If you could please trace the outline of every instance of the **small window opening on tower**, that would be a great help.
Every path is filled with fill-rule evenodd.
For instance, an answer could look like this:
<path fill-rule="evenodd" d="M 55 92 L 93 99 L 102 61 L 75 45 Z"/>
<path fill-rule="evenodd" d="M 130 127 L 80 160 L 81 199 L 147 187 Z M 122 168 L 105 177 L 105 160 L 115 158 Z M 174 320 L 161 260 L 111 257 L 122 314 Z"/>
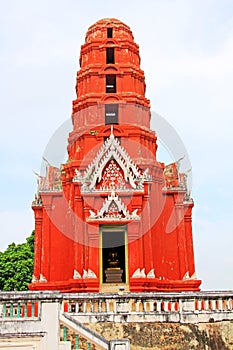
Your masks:
<path fill-rule="evenodd" d="M 112 38 L 113 36 L 113 28 L 107 28 L 107 38 Z"/>
<path fill-rule="evenodd" d="M 116 93 L 116 75 L 112 74 L 110 75 L 106 75 L 106 93 Z"/>
<path fill-rule="evenodd" d="M 114 64 L 115 62 L 114 48 L 107 48 L 106 51 L 106 63 L 109 64 Z"/>
<path fill-rule="evenodd" d="M 106 104 L 105 107 L 105 125 L 114 124 L 118 124 L 118 104 Z"/>

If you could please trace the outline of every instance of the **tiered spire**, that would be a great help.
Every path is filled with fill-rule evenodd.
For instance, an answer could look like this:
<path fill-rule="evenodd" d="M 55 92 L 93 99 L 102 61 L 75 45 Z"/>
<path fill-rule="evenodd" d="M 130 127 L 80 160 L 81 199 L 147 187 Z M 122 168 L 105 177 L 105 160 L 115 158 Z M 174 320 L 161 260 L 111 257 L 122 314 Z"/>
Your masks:
<path fill-rule="evenodd" d="M 91 112 L 92 116 L 96 114 L 105 114 L 105 124 L 117 124 L 120 117 L 119 104 L 124 103 L 136 104 L 138 107 L 149 108 L 149 100 L 145 98 L 145 91 L 146 87 L 144 73 L 140 67 L 139 47 L 135 42 L 131 31 L 128 26 L 116 19 L 105 19 L 97 22 L 88 29 L 84 45 L 81 46 L 80 63 L 80 69 L 77 74 L 77 81 L 76 86 L 77 98 L 73 103 L 73 118 L 74 124 L 80 127 L 82 120 L 90 112 L 80 113 L 78 117 L 76 114 L 84 109 L 98 105 L 104 105 L 102 110 L 95 111 L 93 108 Z M 93 118 L 87 122 L 91 124 L 98 123 L 98 118 Z M 136 114 L 132 110 L 130 114 Z M 140 121 L 145 124 L 143 120 Z"/>

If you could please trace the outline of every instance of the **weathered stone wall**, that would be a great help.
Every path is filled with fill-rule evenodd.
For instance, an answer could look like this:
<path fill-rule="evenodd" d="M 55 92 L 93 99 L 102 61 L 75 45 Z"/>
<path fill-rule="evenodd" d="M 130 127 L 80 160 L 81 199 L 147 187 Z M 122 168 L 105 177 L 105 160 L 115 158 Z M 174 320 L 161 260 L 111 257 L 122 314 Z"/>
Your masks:
<path fill-rule="evenodd" d="M 221 322 L 193 324 L 186 324 L 184 325 L 176 323 L 113 323 L 109 322 L 105 323 L 94 323 L 86 325 L 91 329 L 102 335 L 108 340 L 116 338 L 130 338 L 130 350 L 150 350 L 148 349 L 161 350 L 233 350 L 233 321 L 223 321 Z"/>

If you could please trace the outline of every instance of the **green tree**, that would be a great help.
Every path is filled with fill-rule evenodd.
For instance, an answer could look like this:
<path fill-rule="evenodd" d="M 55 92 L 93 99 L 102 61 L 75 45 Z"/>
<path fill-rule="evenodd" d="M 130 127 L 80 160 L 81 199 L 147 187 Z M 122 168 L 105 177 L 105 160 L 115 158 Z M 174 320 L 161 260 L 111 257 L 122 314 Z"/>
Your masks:
<path fill-rule="evenodd" d="M 31 281 L 33 272 L 34 256 L 34 230 L 31 235 L 26 239 L 26 243 L 19 244 L 11 243 L 4 252 L 0 252 L 0 290 L 5 291 L 19 291 L 28 290 L 28 285 Z"/>

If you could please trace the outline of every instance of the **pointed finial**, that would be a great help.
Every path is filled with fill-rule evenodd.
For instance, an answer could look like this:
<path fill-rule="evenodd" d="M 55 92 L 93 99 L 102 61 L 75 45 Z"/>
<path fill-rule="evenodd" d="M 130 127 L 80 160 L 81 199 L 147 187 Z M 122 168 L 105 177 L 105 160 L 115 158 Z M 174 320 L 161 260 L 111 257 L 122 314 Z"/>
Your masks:
<path fill-rule="evenodd" d="M 112 189 L 110 197 L 113 198 L 117 197 L 116 196 L 114 189 L 113 191 Z"/>
<path fill-rule="evenodd" d="M 109 138 L 112 139 L 114 139 L 113 129 L 113 125 L 111 125 L 111 133 Z"/>

